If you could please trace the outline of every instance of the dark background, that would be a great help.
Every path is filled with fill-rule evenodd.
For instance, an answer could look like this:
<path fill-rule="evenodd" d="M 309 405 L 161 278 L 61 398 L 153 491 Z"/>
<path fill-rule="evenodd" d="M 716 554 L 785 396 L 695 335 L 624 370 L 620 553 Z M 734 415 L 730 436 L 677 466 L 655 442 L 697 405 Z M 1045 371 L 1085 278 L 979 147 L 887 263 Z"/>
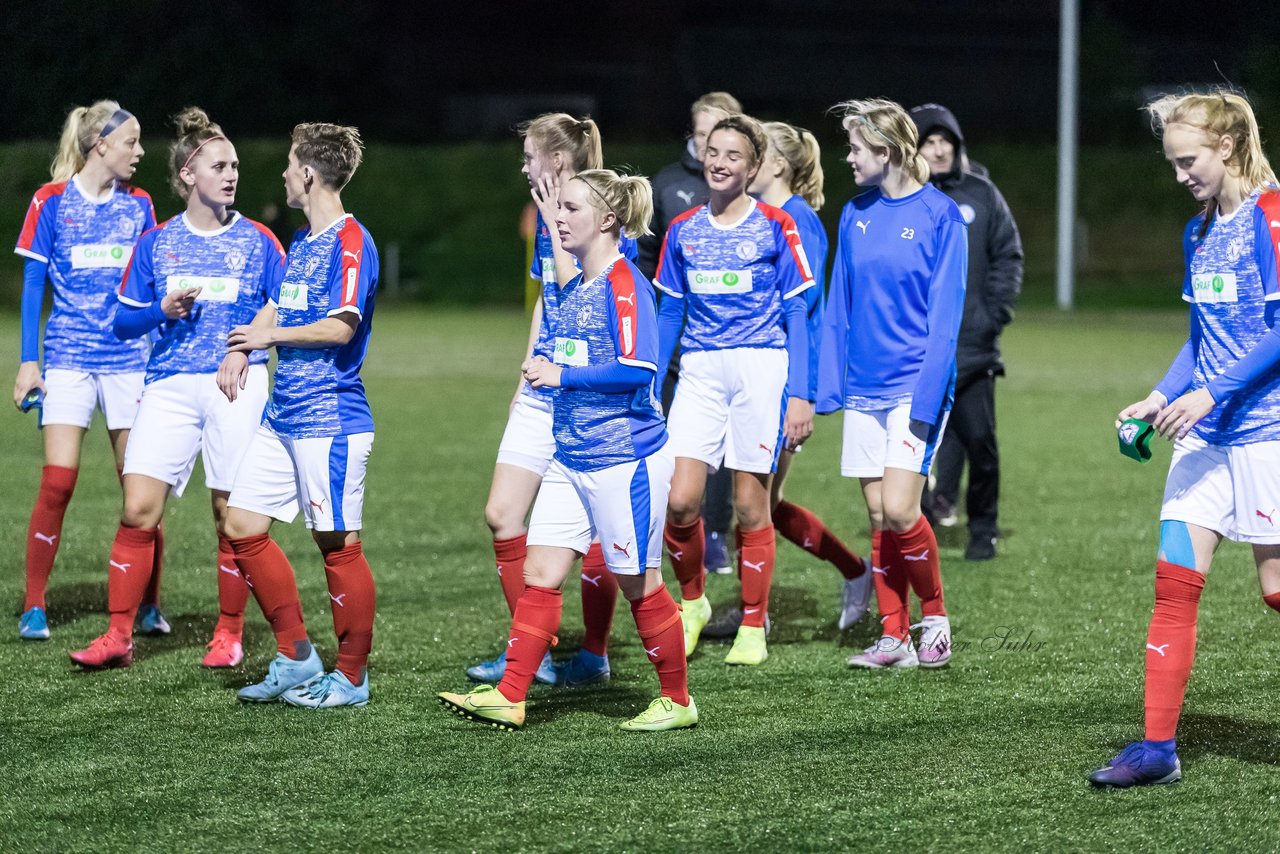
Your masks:
<path fill-rule="evenodd" d="M 966 125 L 997 138 L 1047 142 L 1055 136 L 1059 4 L 1054 1 L 897 0 L 866 3 L 847 0 L 529 4 L 506 2 L 395 3 L 280 0 L 276 2 L 139 0 L 132 2 L 21 2 L 0 15 L 1 139 L 48 139 L 56 134 L 67 106 L 113 96 L 153 129 L 183 104 L 202 104 L 234 135 L 275 135 L 306 119 L 356 123 L 370 140 L 404 143 L 492 139 L 506 135 L 514 122 L 550 108 L 592 113 L 615 139 L 668 139 L 685 131 L 689 101 L 709 89 L 729 89 L 756 114 L 814 124 L 835 100 L 881 94 L 909 104 L 932 100 L 952 105 Z M 1228 81 L 1249 91 L 1264 116 L 1280 88 L 1280 15 L 1269 3 L 1083 2 L 1081 31 L 1082 139 L 1089 144 L 1146 135 L 1137 107 L 1152 88 Z"/>

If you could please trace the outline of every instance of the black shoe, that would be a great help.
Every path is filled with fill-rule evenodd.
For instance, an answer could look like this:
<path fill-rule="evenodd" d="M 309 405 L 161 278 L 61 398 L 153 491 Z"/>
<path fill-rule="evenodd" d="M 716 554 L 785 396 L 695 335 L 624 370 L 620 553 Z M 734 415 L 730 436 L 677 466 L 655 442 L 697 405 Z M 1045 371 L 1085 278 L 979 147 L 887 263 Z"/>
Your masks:
<path fill-rule="evenodd" d="M 977 561 L 990 560 L 996 557 L 996 537 L 992 535 L 973 535 L 963 557 L 968 561 Z"/>

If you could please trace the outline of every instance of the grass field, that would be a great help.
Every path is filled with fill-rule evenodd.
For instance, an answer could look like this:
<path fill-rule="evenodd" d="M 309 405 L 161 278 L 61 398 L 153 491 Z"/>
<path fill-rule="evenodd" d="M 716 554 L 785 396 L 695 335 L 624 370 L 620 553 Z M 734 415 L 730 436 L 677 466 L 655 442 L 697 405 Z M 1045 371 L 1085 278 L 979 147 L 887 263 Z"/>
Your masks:
<path fill-rule="evenodd" d="M 570 694 L 535 689 L 528 728 L 513 735 L 480 730 L 442 712 L 434 692 L 463 687 L 462 666 L 498 651 L 506 623 L 481 510 L 525 332 L 519 314 L 434 311 L 388 303 L 381 308 L 365 375 L 379 427 L 369 480 L 367 551 L 380 586 L 369 708 L 325 713 L 237 706 L 231 690 L 262 674 L 274 645 L 251 603 L 245 666 L 233 672 L 208 672 L 197 666 L 216 613 L 212 534 L 202 488 L 170 506 L 164 595 L 173 635 L 139 642 L 132 669 L 88 675 L 73 672 L 65 655 L 104 629 L 106 551 L 118 517 L 118 496 L 101 429 L 93 433 L 50 590 L 52 642 L 19 643 L 13 620 L 0 629 L 0 848 L 7 851 L 324 849 L 681 851 L 1275 849 L 1280 736 L 1276 617 L 1262 604 L 1247 550 L 1225 547 L 1202 603 L 1199 656 L 1180 733 L 1185 782 L 1155 790 L 1092 792 L 1083 776 L 1141 733 L 1142 648 L 1151 604 L 1157 509 L 1169 447 L 1161 442 L 1154 464 L 1140 467 L 1117 454 L 1110 420 L 1119 407 L 1144 394 L 1172 356 L 1185 326 L 1183 314 L 1022 314 L 1005 337 L 1010 376 L 1000 385 L 999 412 L 1005 467 L 1002 553 L 993 563 L 965 564 L 955 531 L 943 533 L 943 570 L 958 648 L 952 666 L 940 672 L 854 673 L 843 662 L 876 634 L 871 618 L 842 635 L 835 627 L 839 588 L 835 570 L 780 542 L 769 662 L 758 670 L 728 669 L 711 642 L 691 662 L 690 683 L 703 717 L 696 730 L 645 737 L 615 730 L 657 692 L 623 605 L 615 622 L 612 686 Z M 837 472 L 838 423 L 820 419 L 817 434 L 794 470 L 787 494 L 817 511 L 860 552 L 868 547 L 861 500 Z M 0 528 L 10 541 L 0 592 L 16 612 L 21 596 L 22 540 L 41 461 L 32 419 L 0 415 L 0 441 L 8 450 Z M 295 563 L 313 635 L 328 662 L 334 653 L 320 562 L 303 529 L 276 529 Z M 563 650 L 571 650 L 581 628 L 575 595 L 567 595 Z M 717 576 L 708 585 L 713 602 L 731 602 L 737 583 Z M 0 316 L 0 352 L 16 352 L 16 321 Z"/>

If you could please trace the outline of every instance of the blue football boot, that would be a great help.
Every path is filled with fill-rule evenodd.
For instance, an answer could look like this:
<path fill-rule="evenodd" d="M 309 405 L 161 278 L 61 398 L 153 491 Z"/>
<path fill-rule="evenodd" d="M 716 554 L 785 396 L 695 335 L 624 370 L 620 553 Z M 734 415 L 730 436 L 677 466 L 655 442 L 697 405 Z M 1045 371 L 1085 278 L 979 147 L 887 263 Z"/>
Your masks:
<path fill-rule="evenodd" d="M 26 640 L 44 640 L 49 638 L 50 634 L 44 609 L 38 606 L 33 606 L 21 615 L 19 622 L 19 638 Z"/>
<path fill-rule="evenodd" d="M 267 676 L 260 682 L 246 686 L 237 692 L 237 697 L 241 702 L 254 703 L 264 703 L 277 701 L 290 689 L 306 685 L 324 675 L 323 665 L 319 656 L 313 648 L 307 658 L 300 661 L 292 659 L 282 654 L 277 654 L 270 664 Z"/>
<path fill-rule="evenodd" d="M 1136 742 L 1129 745 L 1106 766 L 1090 774 L 1089 779 L 1094 785 L 1124 788 L 1133 786 L 1172 783 L 1181 779 L 1180 762 L 1170 742 L 1168 750 L 1160 750 L 1150 746 L 1147 742 Z"/>
<path fill-rule="evenodd" d="M 572 658 L 556 666 L 557 678 L 555 684 L 558 688 L 571 689 L 609 681 L 611 674 L 608 656 L 598 656 L 585 649 L 580 649 Z"/>

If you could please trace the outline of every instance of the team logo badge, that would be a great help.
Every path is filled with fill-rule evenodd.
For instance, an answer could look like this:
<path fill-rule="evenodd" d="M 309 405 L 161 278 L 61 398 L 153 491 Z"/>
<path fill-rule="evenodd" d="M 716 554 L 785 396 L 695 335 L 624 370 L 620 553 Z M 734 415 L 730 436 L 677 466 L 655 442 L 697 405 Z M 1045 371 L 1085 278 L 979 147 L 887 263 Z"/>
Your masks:
<path fill-rule="evenodd" d="M 1139 428 L 1137 424 L 1130 422 L 1125 422 L 1119 430 L 1119 437 L 1126 445 L 1132 445 L 1137 435 Z"/>
<path fill-rule="evenodd" d="M 685 257 L 686 256 L 692 256 L 696 254 L 696 246 L 693 244 L 685 244 L 683 247 Z"/>
<path fill-rule="evenodd" d="M 308 278 L 313 277 L 319 266 L 321 260 L 317 257 L 314 256 L 307 259 L 304 266 L 304 275 Z"/>
<path fill-rule="evenodd" d="M 225 253 L 224 260 L 227 267 L 232 273 L 240 273 L 245 266 L 247 259 L 245 254 L 239 247 L 233 247 Z"/>
<path fill-rule="evenodd" d="M 136 232 L 137 226 L 133 219 L 127 216 L 122 214 L 117 219 L 115 226 L 115 233 L 123 239 L 128 239 L 134 236 Z"/>
<path fill-rule="evenodd" d="M 1227 249 L 1228 260 L 1233 263 L 1238 261 L 1242 255 L 1244 250 L 1244 245 L 1243 238 L 1239 237 L 1235 237 L 1228 242 Z"/>
<path fill-rule="evenodd" d="M 583 305 L 578 309 L 577 320 L 579 327 L 585 327 L 590 323 L 592 315 L 592 310 L 590 305 Z"/>
<path fill-rule="evenodd" d="M 959 210 L 966 224 L 972 224 L 977 216 L 974 207 L 966 203 L 959 205 Z"/>
<path fill-rule="evenodd" d="M 738 244 L 735 250 L 738 257 L 745 262 L 755 260 L 759 255 L 759 251 L 755 241 L 745 240 Z"/>

